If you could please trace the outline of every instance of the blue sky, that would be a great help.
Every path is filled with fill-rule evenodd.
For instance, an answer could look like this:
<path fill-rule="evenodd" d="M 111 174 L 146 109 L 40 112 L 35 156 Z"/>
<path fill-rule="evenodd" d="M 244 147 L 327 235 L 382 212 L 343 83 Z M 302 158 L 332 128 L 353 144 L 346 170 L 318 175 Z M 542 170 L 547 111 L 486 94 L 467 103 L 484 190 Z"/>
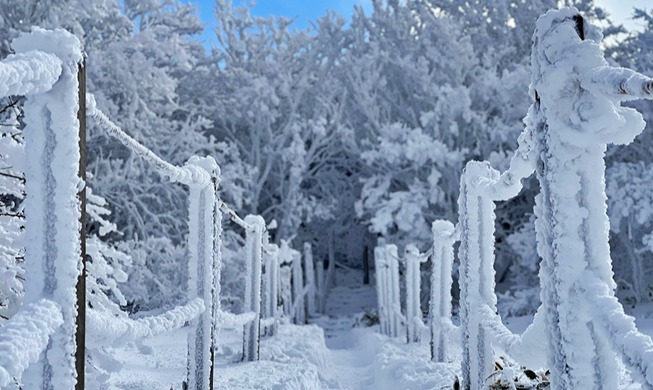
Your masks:
<path fill-rule="evenodd" d="M 291 17 L 295 19 L 294 26 L 299 29 L 307 27 L 315 20 L 322 15 L 328 10 L 333 10 L 348 18 L 350 17 L 355 5 L 360 5 L 367 9 L 371 9 L 371 0 L 259 0 L 255 2 L 252 14 L 259 16 L 267 16 L 271 15 Z M 213 19 L 215 0 L 184 0 L 186 2 L 195 4 L 198 8 L 202 19 L 207 28 L 203 36 L 205 43 L 213 40 L 213 34 L 212 30 L 215 24 Z M 242 5 L 250 3 L 250 0 L 234 0 L 234 5 Z"/>
<path fill-rule="evenodd" d="M 295 18 L 295 27 L 304 28 L 328 10 L 334 10 L 347 18 L 351 15 L 354 5 L 358 4 L 367 9 L 371 9 L 371 0 L 257 0 L 252 14 L 262 16 L 274 15 Z M 638 26 L 629 20 L 634 6 L 650 10 L 653 9 L 653 2 L 649 0 L 595 0 L 596 4 L 605 8 L 617 22 L 623 23 L 630 28 L 637 28 Z M 213 42 L 213 28 L 215 24 L 213 18 L 215 0 L 185 0 L 185 2 L 194 3 L 198 8 L 202 19 L 207 27 L 203 37 L 204 43 Z M 251 0 L 234 0 L 234 4 L 248 4 Z"/>

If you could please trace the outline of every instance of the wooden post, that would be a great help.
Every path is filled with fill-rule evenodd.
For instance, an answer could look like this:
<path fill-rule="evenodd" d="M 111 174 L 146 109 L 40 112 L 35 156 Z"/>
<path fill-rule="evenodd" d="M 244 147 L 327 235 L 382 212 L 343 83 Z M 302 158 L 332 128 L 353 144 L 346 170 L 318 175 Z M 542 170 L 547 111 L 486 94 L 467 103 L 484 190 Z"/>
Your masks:
<path fill-rule="evenodd" d="M 293 318 L 292 305 L 293 305 L 291 280 L 292 276 L 292 259 L 291 250 L 286 241 L 282 240 L 279 250 L 279 276 L 280 292 L 282 303 L 283 315 L 284 317 Z"/>
<path fill-rule="evenodd" d="M 307 312 L 309 317 L 315 316 L 317 311 L 316 306 L 316 293 L 314 265 L 313 260 L 312 247 L 310 243 L 304 243 L 304 254 L 305 274 L 306 286 L 308 287 L 307 304 Z"/>
<path fill-rule="evenodd" d="M 87 156 L 86 133 L 86 59 L 78 67 L 78 98 L 79 104 L 77 117 L 79 122 L 79 149 L 80 153 L 79 168 L 79 176 L 83 182 L 83 186 L 78 193 L 79 202 L 81 206 L 80 219 L 80 241 L 81 261 L 82 269 L 76 285 L 77 301 L 76 334 L 75 366 L 77 377 L 76 390 L 83 390 L 85 387 L 85 362 L 86 358 L 85 354 L 86 300 L 86 274 L 87 270 L 86 263 L 86 172 Z"/>
<path fill-rule="evenodd" d="M 369 272 L 370 274 L 369 259 L 369 250 L 368 246 L 364 246 L 363 259 L 363 284 L 365 285 L 369 285 L 370 281 Z"/>
<path fill-rule="evenodd" d="M 253 227 L 253 230 L 247 232 L 246 244 L 247 262 L 247 275 L 244 310 L 255 313 L 255 319 L 245 326 L 243 352 L 243 361 L 259 361 L 260 322 L 261 302 L 261 271 L 262 249 L 262 236 L 265 222 L 261 216 L 248 215 L 245 219 L 246 223 Z"/>
<path fill-rule="evenodd" d="M 293 297 L 294 315 L 295 323 L 299 325 L 305 324 L 305 302 L 303 292 L 304 287 L 303 274 L 301 260 L 301 255 L 297 250 L 292 250 L 293 268 L 292 282 L 293 284 Z"/>
<path fill-rule="evenodd" d="M 219 319 L 221 308 L 220 300 L 221 286 L 222 248 L 222 212 L 218 204 L 219 194 L 219 187 L 221 180 L 221 171 L 216 162 L 212 177 L 212 183 L 214 195 L 214 200 L 213 211 L 214 215 L 213 222 L 213 260 L 212 264 L 213 280 L 212 291 L 211 326 L 212 330 L 211 335 L 210 362 L 210 374 L 209 383 L 210 389 L 214 389 L 215 375 L 215 351 L 217 348 L 217 341 L 219 334 Z"/>
<path fill-rule="evenodd" d="M 330 229 L 328 237 L 328 267 L 326 276 L 326 280 L 324 284 L 325 292 L 326 296 L 330 290 L 335 284 L 335 241 L 333 229 Z"/>
<path fill-rule="evenodd" d="M 431 291 L 429 303 L 429 318 L 431 360 L 439 362 L 447 362 L 449 358 L 449 352 L 447 348 L 447 330 L 443 327 L 451 323 L 452 309 L 451 289 L 452 285 L 452 266 L 454 254 L 455 228 L 451 222 L 442 220 L 432 222 L 433 242 L 432 268 L 431 281 Z"/>
<path fill-rule="evenodd" d="M 420 298 L 420 274 L 419 270 L 420 266 L 419 249 L 413 244 L 408 244 L 405 249 L 405 256 L 406 272 L 405 276 L 406 286 L 406 327 L 407 343 L 419 342 L 420 338 L 416 320 L 421 317 Z"/>
<path fill-rule="evenodd" d="M 388 289 L 389 293 L 388 295 L 389 303 L 388 307 L 390 322 L 390 337 L 398 337 L 401 325 L 400 317 L 399 315 L 401 311 L 400 294 L 399 269 L 399 259 L 397 246 L 393 244 L 388 244 L 386 247 L 386 252 L 387 256 L 386 260 L 388 264 Z"/>
<path fill-rule="evenodd" d="M 25 273 L 33 278 L 25 283 L 24 303 L 30 303 L 42 298 L 53 300 L 60 306 L 64 324 L 53 333 L 40 361 L 31 365 L 23 377 L 25 388 L 46 388 L 56 390 L 68 390 L 83 387 L 84 367 L 84 314 L 85 304 L 83 272 L 84 266 L 83 239 L 85 235 L 83 209 L 85 183 L 83 179 L 85 142 L 83 131 L 85 112 L 82 99 L 83 77 L 79 74 L 83 67 L 82 45 L 76 37 L 62 30 L 50 31 L 35 28 L 29 33 L 23 34 L 11 43 L 17 53 L 39 50 L 57 55 L 62 61 L 61 75 L 50 91 L 27 96 L 24 108 L 25 116 L 24 138 L 26 151 L 31 155 L 26 161 L 25 240 L 30 243 L 26 247 Z"/>
<path fill-rule="evenodd" d="M 280 285 L 279 249 L 277 245 L 273 244 L 268 247 L 270 254 L 270 287 L 271 295 L 269 303 L 269 307 L 270 315 L 274 320 L 273 324 L 268 328 L 267 333 L 269 336 L 273 336 L 277 333 L 278 325 L 278 305 Z"/>
<path fill-rule="evenodd" d="M 207 177 L 211 179 L 208 184 L 194 184 L 189 186 L 189 228 L 188 241 L 190 258 L 189 263 L 189 299 L 198 297 L 203 299 L 206 309 L 198 318 L 192 321 L 191 325 L 193 329 L 188 336 L 189 363 L 188 385 L 191 390 L 202 390 L 211 385 L 213 367 L 212 354 L 212 349 L 215 344 L 214 307 L 216 263 L 216 231 L 216 188 L 219 169 L 215 160 L 211 157 L 201 158 L 193 155 L 186 164 L 187 169 L 193 169 L 205 173 Z"/>
<path fill-rule="evenodd" d="M 324 261 L 321 259 L 319 259 L 316 264 L 316 284 L 318 303 L 318 311 L 324 314 L 325 310 L 326 297 L 325 294 L 324 266 Z"/>

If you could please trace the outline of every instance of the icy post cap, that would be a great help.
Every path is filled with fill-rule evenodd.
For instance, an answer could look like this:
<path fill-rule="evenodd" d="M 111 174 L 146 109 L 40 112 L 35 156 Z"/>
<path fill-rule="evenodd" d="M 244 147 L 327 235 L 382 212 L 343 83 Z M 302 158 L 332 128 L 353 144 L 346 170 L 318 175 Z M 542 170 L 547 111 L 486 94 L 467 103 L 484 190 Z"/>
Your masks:
<path fill-rule="evenodd" d="M 11 47 L 18 53 L 23 53 L 31 51 L 39 51 L 54 54 L 66 63 L 80 63 L 83 59 L 83 50 L 82 45 L 78 38 L 64 29 L 58 28 L 54 30 L 48 30 L 38 27 L 33 27 L 31 32 L 22 34 L 12 42 Z"/>
<path fill-rule="evenodd" d="M 582 147 L 598 144 L 629 144 L 646 126 L 638 111 L 620 106 L 620 101 L 626 100 L 627 91 L 635 88 L 634 83 L 646 81 L 645 76 L 635 77 L 636 72 L 609 66 L 599 45 L 602 37 L 601 29 L 583 21 L 577 8 L 569 7 L 554 11 L 550 11 L 538 19 L 534 36 L 534 48 L 531 59 L 533 67 L 531 89 L 537 92 L 542 110 L 546 116 L 550 131 L 558 136 L 566 144 Z M 645 97 L 646 88 L 642 88 L 634 98 Z"/>

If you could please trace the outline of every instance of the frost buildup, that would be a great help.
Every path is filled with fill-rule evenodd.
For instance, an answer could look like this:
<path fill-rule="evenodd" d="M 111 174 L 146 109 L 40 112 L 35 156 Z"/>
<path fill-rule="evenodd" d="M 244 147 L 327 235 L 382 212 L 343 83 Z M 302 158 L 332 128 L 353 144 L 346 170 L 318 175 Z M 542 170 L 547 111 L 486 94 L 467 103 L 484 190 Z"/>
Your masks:
<path fill-rule="evenodd" d="M 245 222 L 252 228 L 247 230 L 246 235 L 246 279 L 244 309 L 245 312 L 254 312 L 254 320 L 245 325 L 243 348 L 243 361 L 257 361 L 259 357 L 260 325 L 261 301 L 261 280 L 263 231 L 265 227 L 265 222 L 261 216 L 249 215 L 245 218 Z"/>
<path fill-rule="evenodd" d="M 417 247 L 413 244 L 408 244 L 405 249 L 405 254 L 406 272 L 405 276 L 406 286 L 406 331 L 408 343 L 420 341 L 421 330 L 424 326 L 422 316 L 420 298 L 420 287 L 421 283 L 420 272 L 420 264 L 429 258 L 425 256 L 421 256 Z"/>
<path fill-rule="evenodd" d="M 34 303 L 43 298 L 56 302 L 62 309 L 63 323 L 53 334 L 41 360 L 31 365 L 24 377 L 26 388 L 63 389 L 73 389 L 77 380 L 75 368 L 77 302 L 76 297 L 76 284 L 82 269 L 80 229 L 81 206 L 77 194 L 86 185 L 79 176 L 80 153 L 79 148 L 79 123 L 77 117 L 79 107 L 78 86 L 78 66 L 83 60 L 81 44 L 74 36 L 62 30 L 52 32 L 35 28 L 31 33 L 22 35 L 12 43 L 16 53 L 26 53 L 36 50 L 56 55 L 61 61 L 61 75 L 49 91 L 28 96 L 25 105 L 25 122 L 24 137 L 29 156 L 26 162 L 26 199 L 25 203 L 26 223 L 26 274 L 31 279 L 25 285 L 25 304 Z"/>
<path fill-rule="evenodd" d="M 536 199 L 536 228 L 539 254 L 542 258 L 540 274 L 549 344 L 548 356 L 553 389 L 615 389 L 618 381 L 616 356 L 607 347 L 616 336 L 597 331 L 593 318 L 601 318 L 600 311 L 608 309 L 595 305 L 600 298 L 613 298 L 615 285 L 611 268 L 604 182 L 605 165 L 603 160 L 607 143 L 628 144 L 645 126 L 640 114 L 632 109 L 621 107 L 619 101 L 651 96 L 651 80 L 626 69 L 609 67 L 599 46 L 602 37 L 599 29 L 586 23 L 575 8 L 565 8 L 558 11 L 550 11 L 538 20 L 533 40 L 531 89 L 535 98 L 534 109 L 546 125 L 538 127 L 535 135 L 538 160 L 537 173 L 542 192 Z M 605 288 L 588 288 L 598 284 Z"/>
<path fill-rule="evenodd" d="M 438 362 L 447 362 L 449 358 L 449 352 L 447 348 L 447 332 L 454 327 L 451 322 L 452 310 L 452 298 L 451 294 L 452 282 L 452 267 L 454 256 L 455 228 L 451 222 L 440 220 L 432 222 L 433 245 L 430 301 L 429 312 L 431 359 Z"/>
<path fill-rule="evenodd" d="M 212 309 L 215 253 L 214 240 L 216 197 L 215 188 L 212 182 L 198 180 L 197 184 L 189 184 L 189 252 L 190 256 L 189 267 L 189 299 L 199 298 L 203 299 L 206 309 L 192 324 L 194 331 L 189 332 L 189 366 L 188 385 L 190 389 L 208 389 L 212 369 L 211 352 L 213 329 Z M 201 158 L 194 155 L 186 164 L 185 169 L 200 169 L 204 171 L 211 177 L 217 177 L 218 165 L 212 157 Z"/>

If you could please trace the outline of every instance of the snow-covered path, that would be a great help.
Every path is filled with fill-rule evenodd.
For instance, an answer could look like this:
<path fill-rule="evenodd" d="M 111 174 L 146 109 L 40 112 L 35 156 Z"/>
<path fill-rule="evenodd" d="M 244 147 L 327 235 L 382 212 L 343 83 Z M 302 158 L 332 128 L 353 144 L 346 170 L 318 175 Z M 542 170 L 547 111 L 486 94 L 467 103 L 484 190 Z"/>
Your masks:
<path fill-rule="evenodd" d="M 323 389 L 375 389 L 374 360 L 379 349 L 379 345 L 375 343 L 376 337 L 367 329 L 354 329 L 338 338 L 338 345 L 331 343 L 327 343 L 329 346 L 329 360 L 325 374 L 322 379 Z"/>

